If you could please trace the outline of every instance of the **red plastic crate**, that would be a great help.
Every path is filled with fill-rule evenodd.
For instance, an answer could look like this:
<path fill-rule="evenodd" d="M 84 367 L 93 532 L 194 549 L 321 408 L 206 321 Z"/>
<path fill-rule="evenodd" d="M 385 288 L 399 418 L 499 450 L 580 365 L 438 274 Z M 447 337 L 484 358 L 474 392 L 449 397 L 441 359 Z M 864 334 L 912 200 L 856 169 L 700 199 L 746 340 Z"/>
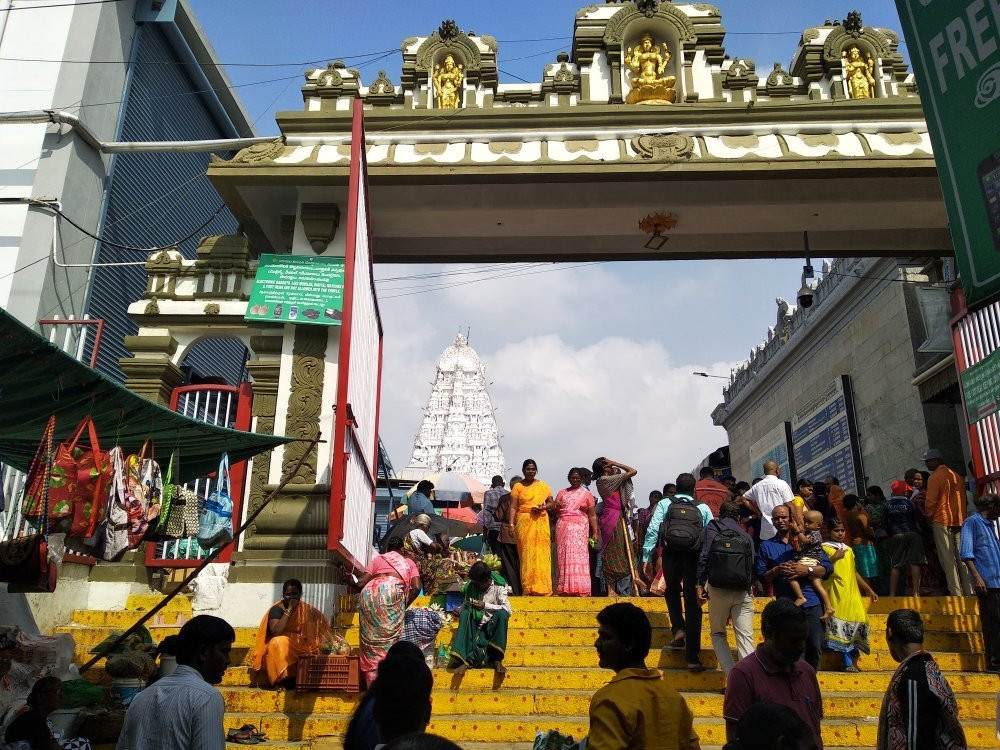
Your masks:
<path fill-rule="evenodd" d="M 299 658 L 296 680 L 296 691 L 337 691 L 351 693 L 360 692 L 360 665 L 358 656 L 348 656 L 317 654 L 315 655 L 304 655 Z"/>

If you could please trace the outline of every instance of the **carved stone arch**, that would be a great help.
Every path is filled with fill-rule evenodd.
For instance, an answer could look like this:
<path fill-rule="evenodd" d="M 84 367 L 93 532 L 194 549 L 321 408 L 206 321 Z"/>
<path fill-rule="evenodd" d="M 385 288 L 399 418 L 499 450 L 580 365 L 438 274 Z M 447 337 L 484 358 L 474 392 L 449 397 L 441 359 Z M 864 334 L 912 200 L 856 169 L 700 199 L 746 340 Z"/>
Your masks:
<path fill-rule="evenodd" d="M 682 96 L 688 88 L 683 70 L 691 64 L 698 39 L 694 26 L 690 18 L 671 3 L 657 0 L 639 0 L 622 3 L 621 7 L 606 23 L 603 44 L 611 67 L 612 103 L 622 103 L 624 99 L 624 73 L 621 63 L 623 48 L 626 44 L 630 26 L 638 22 L 645 25 L 651 22 L 665 24 L 672 32 L 678 48 L 671 50 L 676 73 L 678 96 Z"/>
<path fill-rule="evenodd" d="M 477 44 L 464 33 L 459 31 L 453 38 L 441 39 L 440 31 L 436 31 L 425 40 L 418 49 L 416 54 L 415 69 L 418 80 L 423 81 L 427 80 L 435 63 L 446 54 L 452 54 L 455 58 L 456 62 L 464 66 L 466 78 L 469 82 L 478 83 L 482 73 L 482 55 Z"/>
<path fill-rule="evenodd" d="M 864 28 L 861 32 L 850 33 L 842 27 L 837 27 L 828 37 L 824 45 L 823 60 L 828 69 L 839 69 L 842 52 L 849 47 L 857 45 L 863 52 L 873 54 L 876 59 L 887 57 L 891 54 L 891 40 L 879 30 L 869 27 Z"/>
<path fill-rule="evenodd" d="M 698 39 L 693 24 L 689 17 L 670 3 L 660 3 L 653 12 L 653 4 L 648 2 L 644 3 L 644 11 L 639 8 L 637 2 L 625 2 L 617 12 L 607 22 L 603 39 L 605 48 L 609 51 L 615 50 L 620 52 L 624 43 L 627 29 L 633 22 L 642 19 L 658 19 L 666 22 L 676 30 L 679 42 L 686 48 L 694 45 Z"/>

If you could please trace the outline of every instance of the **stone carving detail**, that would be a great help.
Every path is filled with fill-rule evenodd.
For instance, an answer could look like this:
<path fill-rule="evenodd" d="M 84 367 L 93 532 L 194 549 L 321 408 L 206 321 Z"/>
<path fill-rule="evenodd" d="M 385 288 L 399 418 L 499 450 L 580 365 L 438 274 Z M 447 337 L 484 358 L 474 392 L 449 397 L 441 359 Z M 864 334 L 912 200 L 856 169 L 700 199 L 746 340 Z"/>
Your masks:
<path fill-rule="evenodd" d="M 653 134 L 634 137 L 631 142 L 633 148 L 643 159 L 651 159 L 659 161 L 676 162 L 692 160 L 694 153 L 694 141 L 692 137 L 686 135 L 672 134 Z"/>
<path fill-rule="evenodd" d="M 863 25 L 861 13 L 856 10 L 848 13 L 843 25 L 844 29 L 850 34 L 856 38 L 861 35 L 863 29 Z"/>
<path fill-rule="evenodd" d="M 553 79 L 556 84 L 561 84 L 572 83 L 575 81 L 575 77 L 568 67 L 566 62 L 562 62 L 559 68 L 554 75 Z"/>
<path fill-rule="evenodd" d="M 484 43 L 494 54 L 498 51 L 498 43 L 495 37 L 488 35 L 482 35 L 478 37 L 480 41 Z"/>
<path fill-rule="evenodd" d="M 395 88 L 393 84 L 386 74 L 386 70 L 380 70 L 377 77 L 369 87 L 369 96 L 390 95 L 395 95 Z"/>
<path fill-rule="evenodd" d="M 232 158 L 231 163 L 238 164 L 260 164 L 270 162 L 284 153 L 285 144 L 283 138 L 279 137 L 271 141 L 255 144 L 241 150 Z"/>
<path fill-rule="evenodd" d="M 660 4 L 660 0 L 636 0 L 635 4 L 638 11 L 649 18 L 653 17 L 656 13 Z"/>
<path fill-rule="evenodd" d="M 343 63 L 339 61 L 330 62 L 325 70 L 321 72 L 314 84 L 319 88 L 334 88 L 343 85 L 343 78 L 338 69 L 343 67 Z M 306 76 L 309 81 L 312 71 L 307 71 Z"/>
<path fill-rule="evenodd" d="M 445 45 L 449 45 L 456 40 L 461 32 L 460 31 L 455 21 L 451 19 L 445 19 L 441 24 L 437 32 L 441 40 Z"/>
<path fill-rule="evenodd" d="M 608 21 L 603 39 L 606 46 L 612 49 L 620 49 L 623 43 L 626 30 L 632 21 L 643 15 L 650 17 L 655 16 L 666 21 L 677 30 L 679 43 L 685 43 L 695 41 L 696 37 L 693 24 L 690 18 L 671 3 L 661 3 L 657 0 L 647 0 L 642 10 L 633 2 L 622 3 L 620 10 Z M 650 8 L 654 1 L 656 7 Z"/>
<path fill-rule="evenodd" d="M 698 11 L 707 12 L 712 14 L 716 16 L 721 16 L 721 13 L 718 7 L 712 4 L 708 3 L 695 3 L 693 7 Z"/>
<path fill-rule="evenodd" d="M 819 29 L 812 28 L 804 31 L 802 38 L 802 44 L 808 44 L 818 39 L 820 35 Z"/>
<path fill-rule="evenodd" d="M 248 513 L 252 513 L 259 509 L 266 495 L 265 486 L 268 482 L 272 454 L 270 451 L 254 457 L 251 474 L 248 501 Z M 258 418 L 254 431 L 260 434 L 273 434 L 274 426 L 274 417 Z M 253 535 L 249 529 L 247 536 Z M 257 530 L 254 523 L 253 531 Z"/>
<path fill-rule="evenodd" d="M 321 255 L 333 240 L 339 226 L 340 214 L 339 205 L 332 203 L 302 203 L 300 218 L 304 232 L 314 252 Z"/>
<path fill-rule="evenodd" d="M 157 301 L 155 296 L 150 299 L 143 311 L 144 315 L 160 315 L 160 310 Z"/>
<path fill-rule="evenodd" d="M 741 58 L 736 58 L 726 71 L 726 77 L 724 83 L 724 87 L 731 90 L 741 90 L 747 88 L 755 88 L 760 79 L 755 73 L 755 61 L 751 59 Z"/>
<path fill-rule="evenodd" d="M 776 97 L 789 96 L 793 93 L 794 87 L 793 77 L 783 68 L 780 62 L 775 62 L 773 71 L 771 72 L 766 80 L 766 90 L 769 96 Z"/>
<path fill-rule="evenodd" d="M 219 303 L 207 303 L 204 308 L 204 314 L 209 315 L 219 315 L 221 310 Z"/>
<path fill-rule="evenodd" d="M 310 439 L 316 434 L 322 398 L 323 378 L 327 338 L 327 331 L 324 327 L 298 326 L 295 331 L 290 392 L 284 433 L 291 437 Z M 282 468 L 282 478 L 291 478 L 291 484 L 315 484 L 317 473 L 317 449 L 306 442 L 288 443 L 284 449 Z M 290 475 L 299 460 L 308 450 L 307 457 L 295 475 Z"/>

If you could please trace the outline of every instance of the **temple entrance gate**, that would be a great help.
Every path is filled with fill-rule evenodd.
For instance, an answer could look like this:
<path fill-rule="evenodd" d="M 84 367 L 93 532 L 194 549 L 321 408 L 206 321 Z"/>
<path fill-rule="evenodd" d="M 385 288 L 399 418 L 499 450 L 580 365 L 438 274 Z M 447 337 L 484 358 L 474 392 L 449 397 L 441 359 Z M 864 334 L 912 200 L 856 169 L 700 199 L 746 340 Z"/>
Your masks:
<path fill-rule="evenodd" d="M 202 335 L 237 336 L 255 353 L 248 366 L 254 380 L 254 429 L 308 438 L 320 424 L 341 453 L 321 452 L 247 535 L 241 555 L 272 565 L 331 551 L 363 564 L 344 544 L 343 505 L 370 491 L 373 461 L 348 483 L 347 472 L 366 463 L 346 458 L 376 435 L 359 426 L 357 409 L 331 411 L 332 404 L 351 403 L 351 389 L 363 381 L 377 393 L 378 367 L 345 384 L 338 366 L 355 356 L 337 328 L 256 326 L 243 320 L 247 290 L 261 252 L 362 258 L 369 244 L 360 237 L 369 226 L 372 259 L 382 262 L 487 262 L 800 257 L 803 231 L 808 231 L 815 255 L 843 257 L 931 257 L 951 254 L 951 243 L 922 108 L 893 30 L 865 27 L 859 15 L 804 30 L 789 65 L 758 73 L 755 61 L 726 54 L 720 11 L 708 3 L 639 1 L 586 6 L 577 13 L 571 51 L 545 66 L 540 84 L 499 84 L 496 40 L 445 21 L 434 33 L 402 41 L 403 65 L 398 84 L 383 71 L 369 84 L 340 61 L 306 72 L 303 111 L 278 114 L 282 137 L 243 150 L 230 160 L 214 158 L 207 173 L 246 232 L 243 238 L 210 238 L 192 266 L 167 251 L 150 259 L 147 298 L 132 307 L 142 330 L 128 344 L 136 356 L 122 363 L 131 386 L 163 401 L 177 375 L 178 350 Z M 292 445 L 279 458 L 254 461 L 248 507 L 298 458 Z M 366 337 L 357 341 L 368 364 L 379 362 L 379 325 L 370 277 L 360 290 L 366 299 Z M 357 516 L 351 544 L 360 549 L 372 519 Z M 361 188 L 362 156 L 367 158 L 371 198 Z M 363 418 L 375 425 L 378 398 Z M 367 135 L 360 136 L 358 113 L 363 111 Z M 333 498 L 330 483 L 350 488 Z"/>

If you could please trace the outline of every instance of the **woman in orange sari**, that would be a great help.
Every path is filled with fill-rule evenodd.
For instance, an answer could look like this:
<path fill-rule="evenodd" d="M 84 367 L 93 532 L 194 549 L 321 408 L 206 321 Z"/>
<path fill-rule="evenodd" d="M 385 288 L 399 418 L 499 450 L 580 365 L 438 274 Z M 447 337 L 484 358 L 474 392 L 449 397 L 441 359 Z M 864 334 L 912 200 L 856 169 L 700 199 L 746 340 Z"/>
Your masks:
<path fill-rule="evenodd" d="M 259 673 L 265 673 L 268 685 L 277 686 L 286 681 L 294 683 L 299 656 L 318 653 L 321 645 L 330 635 L 329 621 L 319 610 L 301 601 L 303 588 L 301 582 L 295 579 L 288 579 L 282 586 L 282 598 L 265 615 L 261 622 L 250 658 L 251 669 Z"/>
<path fill-rule="evenodd" d="M 520 564 L 523 595 L 550 596 L 552 591 L 551 533 L 548 513 L 556 511 L 551 491 L 546 483 L 536 478 L 537 466 L 534 460 L 526 459 L 522 466 L 523 480 L 512 488 L 508 522 L 515 526 Z"/>

